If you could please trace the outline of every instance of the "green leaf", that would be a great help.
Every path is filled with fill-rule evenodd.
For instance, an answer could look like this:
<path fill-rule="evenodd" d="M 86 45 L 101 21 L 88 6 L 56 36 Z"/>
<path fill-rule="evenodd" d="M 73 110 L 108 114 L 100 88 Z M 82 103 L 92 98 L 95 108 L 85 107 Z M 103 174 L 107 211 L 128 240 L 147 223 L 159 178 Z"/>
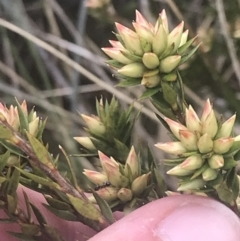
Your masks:
<path fill-rule="evenodd" d="M 151 97 L 157 93 L 160 89 L 161 88 L 157 87 L 155 88 L 150 88 L 145 91 L 138 100 L 141 100 Z"/>
<path fill-rule="evenodd" d="M 14 138 L 14 134 L 13 134 L 12 130 L 11 130 L 7 127 L 4 126 L 0 124 L 0 138 L 6 140 L 12 140 L 10 139 Z"/>
<path fill-rule="evenodd" d="M 155 183 L 154 189 L 158 195 L 159 198 L 161 198 L 165 196 L 166 189 L 167 191 L 166 185 L 163 179 L 160 174 L 159 170 L 158 170 L 155 168 L 154 167 L 152 172 L 150 173 L 154 174 L 152 176 L 154 185 Z"/>
<path fill-rule="evenodd" d="M 61 201 L 51 197 L 45 196 L 45 198 L 49 205 L 54 208 L 58 210 L 70 210 L 72 209 L 70 205 L 68 203 L 64 202 Z"/>
<path fill-rule="evenodd" d="M 11 153 L 13 153 L 19 156 L 26 158 L 26 157 L 23 153 L 17 146 L 13 145 L 6 141 L 2 139 L 0 139 L 0 143 L 7 149 L 11 151 Z"/>
<path fill-rule="evenodd" d="M 5 154 L 0 155 L 0 172 L 1 174 L 3 170 L 7 163 L 8 159 L 10 156 L 10 151 L 9 150 L 4 153 Z"/>
<path fill-rule="evenodd" d="M 28 197 L 25 191 L 23 189 L 23 192 L 25 203 L 27 210 L 27 216 L 28 220 L 31 220 L 31 208 Z"/>
<path fill-rule="evenodd" d="M 19 223 L 19 227 L 20 225 L 21 230 L 25 235 L 29 236 L 33 236 L 37 235 L 40 231 L 40 230 L 39 226 L 35 224 Z"/>
<path fill-rule="evenodd" d="M 8 231 L 6 232 L 8 233 L 12 236 L 24 241 L 36 241 L 36 239 L 34 237 L 26 235 L 22 233 L 16 233 Z"/>
<path fill-rule="evenodd" d="M 224 157 L 224 164 L 223 169 L 226 170 L 233 168 L 237 165 L 237 161 L 235 161 L 233 157 Z"/>
<path fill-rule="evenodd" d="M 221 200 L 226 203 L 229 204 L 231 204 L 234 199 L 234 196 L 232 191 L 228 188 L 226 183 L 222 183 L 218 186 L 217 186 L 216 190 L 218 195 L 220 199 Z"/>
<path fill-rule="evenodd" d="M 50 235 L 51 240 L 58 241 L 64 241 L 64 240 L 59 233 L 59 231 L 55 228 L 48 225 L 44 225 L 44 230 L 48 235 L 49 237 Z"/>
<path fill-rule="evenodd" d="M 31 145 L 36 155 L 40 162 L 46 165 L 50 168 L 54 169 L 54 167 L 52 163 L 52 160 L 48 151 L 44 145 L 38 140 L 33 136 L 26 132 L 26 134 Z"/>
<path fill-rule="evenodd" d="M 43 204 L 43 206 L 49 210 L 51 212 L 57 216 L 65 220 L 72 221 L 78 221 L 78 219 L 74 214 L 67 210 L 60 210 L 52 207 L 46 204 Z"/>
<path fill-rule="evenodd" d="M 101 215 L 98 209 L 91 203 L 81 199 L 73 196 L 69 194 L 67 194 L 69 200 L 79 214 L 80 214 L 84 217 L 88 219 L 95 220 L 97 220 L 101 219 Z"/>
<path fill-rule="evenodd" d="M 24 113 L 20 104 L 15 97 L 15 100 L 17 104 L 17 108 L 19 117 L 20 127 L 21 131 L 25 131 L 24 130 L 28 131 L 29 130 L 28 115 L 27 117 L 25 113 Z"/>
<path fill-rule="evenodd" d="M 9 181 L 8 188 L 7 192 L 8 192 L 9 195 L 13 195 L 15 194 L 19 184 L 20 173 L 19 170 L 15 169 L 14 170 Z"/>
<path fill-rule="evenodd" d="M 29 178 L 35 182 L 42 185 L 46 186 L 50 188 L 59 189 L 61 189 L 61 187 L 56 183 L 46 178 L 40 177 L 31 173 L 28 172 L 20 169 L 21 168 L 15 167 L 17 169 L 23 174 L 27 177 Z"/>
<path fill-rule="evenodd" d="M 130 78 L 122 77 L 125 79 L 121 80 L 122 81 L 115 86 L 118 87 L 126 87 L 140 85 L 141 83 L 141 79 L 139 78 L 132 78 L 128 77 Z M 120 79 L 122 79 L 119 74 L 118 77 Z"/>
<path fill-rule="evenodd" d="M 181 60 L 179 64 L 180 65 L 186 62 L 197 50 L 201 44 L 202 43 L 199 44 L 195 47 L 187 54 L 183 56 L 182 56 Z"/>
<path fill-rule="evenodd" d="M 115 220 L 114 219 L 113 214 L 110 207 L 107 202 L 98 195 L 98 193 L 93 190 L 92 191 L 93 195 L 96 200 L 99 207 L 103 215 L 110 223 L 114 223 Z"/>
<path fill-rule="evenodd" d="M 30 204 L 34 214 L 35 215 L 40 226 L 45 226 L 43 225 L 47 223 L 44 217 L 41 212 L 34 204 L 30 202 Z"/>
<path fill-rule="evenodd" d="M 8 212 L 12 214 L 13 213 L 15 213 L 17 207 L 18 201 L 18 199 L 16 193 L 12 195 L 7 195 L 7 200 Z"/>
<path fill-rule="evenodd" d="M 237 176 L 235 168 L 232 168 L 228 175 L 227 174 L 227 178 L 226 183 L 229 189 L 232 190 L 234 199 L 236 199 L 238 197 L 239 191 L 239 185 L 238 176 Z"/>
<path fill-rule="evenodd" d="M 178 49 L 177 51 L 179 55 L 181 55 L 190 47 L 197 37 L 196 35 L 195 37 L 186 42 L 186 43 L 179 48 Z"/>
<path fill-rule="evenodd" d="M 164 81 L 161 82 L 161 83 L 163 95 L 163 97 L 167 103 L 171 105 L 172 106 L 176 104 L 177 102 L 177 94 L 173 87 L 168 83 Z"/>

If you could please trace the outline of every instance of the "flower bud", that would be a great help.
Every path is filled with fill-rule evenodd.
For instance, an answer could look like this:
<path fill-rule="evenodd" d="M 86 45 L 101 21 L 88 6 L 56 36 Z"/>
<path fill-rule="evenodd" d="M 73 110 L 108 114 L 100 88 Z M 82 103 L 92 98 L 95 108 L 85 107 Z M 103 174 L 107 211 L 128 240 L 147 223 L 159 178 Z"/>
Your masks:
<path fill-rule="evenodd" d="M 180 164 L 178 165 L 177 165 L 168 171 L 167 170 L 167 174 L 175 176 L 187 176 L 193 173 L 193 171 L 192 170 L 188 170 L 181 167 L 181 164 Z"/>
<path fill-rule="evenodd" d="M 181 41 L 179 47 L 180 47 L 186 43 L 187 41 L 189 30 L 185 30 L 187 31 L 184 31 L 181 37 Z"/>
<path fill-rule="evenodd" d="M 167 153 L 175 155 L 180 155 L 188 151 L 187 150 L 184 146 L 183 146 L 181 142 L 167 142 L 165 143 L 159 143 L 155 144 L 156 147 L 162 150 Z"/>
<path fill-rule="evenodd" d="M 152 43 L 153 38 L 153 34 L 149 29 L 148 27 L 142 25 L 137 22 L 133 23 L 133 25 L 135 29 L 137 34 L 148 42 L 151 43 Z"/>
<path fill-rule="evenodd" d="M 202 123 L 202 134 L 207 133 L 208 133 L 208 134 L 212 139 L 215 136 L 218 130 L 218 125 L 214 111 L 212 110 L 206 118 Z"/>
<path fill-rule="evenodd" d="M 152 53 L 145 53 L 143 56 L 142 60 L 145 66 L 149 69 L 156 69 L 154 68 L 158 67 L 159 63 L 159 60 L 156 54 Z"/>
<path fill-rule="evenodd" d="M 29 133 L 34 136 L 36 136 L 38 132 L 39 122 L 39 117 L 36 118 L 32 121 L 29 123 Z"/>
<path fill-rule="evenodd" d="M 224 159 L 222 155 L 219 155 L 215 154 L 213 155 L 208 159 L 208 163 L 211 168 L 214 169 L 219 169 L 224 166 Z"/>
<path fill-rule="evenodd" d="M 192 133 L 191 131 L 185 130 L 179 130 L 179 135 L 181 143 L 182 143 L 187 150 L 193 151 L 198 149 L 197 144 L 197 138 L 196 134 Z"/>
<path fill-rule="evenodd" d="M 232 132 L 233 126 L 235 122 L 236 116 L 236 114 L 234 115 L 222 124 L 221 128 L 220 129 L 217 134 L 216 138 L 226 137 L 230 137 L 230 136 Z"/>
<path fill-rule="evenodd" d="M 186 158 L 184 162 L 180 164 L 180 167 L 186 170 L 195 170 L 201 167 L 203 163 L 203 160 L 201 156 L 199 155 L 191 155 L 193 156 L 189 156 L 187 159 Z"/>
<path fill-rule="evenodd" d="M 188 129 L 183 125 L 178 122 L 176 122 L 166 117 L 164 119 L 167 123 L 169 127 L 176 138 L 177 137 L 179 140 L 180 138 L 180 130 L 183 130 L 188 131 Z"/>
<path fill-rule="evenodd" d="M 128 155 L 125 165 L 125 170 L 127 170 L 127 165 L 129 166 L 131 171 L 132 177 L 134 179 L 138 177 L 139 173 L 139 166 L 138 159 L 134 148 L 133 145 Z M 127 175 L 128 177 L 128 174 Z"/>
<path fill-rule="evenodd" d="M 92 182 L 97 185 L 105 182 L 108 180 L 106 175 L 102 173 L 99 172 L 86 169 L 85 168 L 83 174 Z"/>
<path fill-rule="evenodd" d="M 167 15 L 166 14 L 165 9 L 163 9 L 161 13 L 158 15 L 160 16 L 163 27 L 167 35 L 169 34 L 168 23 Z"/>
<path fill-rule="evenodd" d="M 167 35 L 162 24 L 161 24 L 158 29 L 153 38 L 152 43 L 152 50 L 159 58 L 160 56 L 164 51 L 167 46 Z"/>
<path fill-rule="evenodd" d="M 209 115 L 212 110 L 212 106 L 209 99 L 207 99 L 207 100 L 204 107 L 203 113 L 201 118 L 201 122 L 203 123 Z"/>
<path fill-rule="evenodd" d="M 26 99 L 25 101 L 24 99 L 21 105 L 21 108 L 26 117 L 28 116 L 28 112 Z"/>
<path fill-rule="evenodd" d="M 209 135 L 206 133 L 202 136 L 201 136 L 197 143 L 199 151 L 202 153 L 207 153 L 211 151 L 212 151 L 213 147 L 213 142 Z"/>
<path fill-rule="evenodd" d="M 167 41 L 167 49 L 174 49 L 171 52 L 171 54 L 174 54 L 178 48 L 180 44 L 182 36 L 184 23 L 183 20 L 178 26 L 174 28 L 168 36 Z"/>
<path fill-rule="evenodd" d="M 133 194 L 131 190 L 126 188 L 122 188 L 118 191 L 117 195 L 120 200 L 125 203 L 126 202 L 130 201 L 131 199 L 132 201 Z"/>
<path fill-rule="evenodd" d="M 145 69 L 144 65 L 142 63 L 138 63 L 134 62 L 136 63 L 131 63 L 122 67 L 121 69 L 118 69 L 118 73 L 119 73 L 126 76 L 135 78 L 142 77 L 144 73 Z"/>
<path fill-rule="evenodd" d="M 217 176 L 218 175 L 218 171 L 209 167 L 209 168 L 206 169 L 202 174 L 202 176 L 203 180 L 207 182 L 208 181 L 214 180 Z"/>
<path fill-rule="evenodd" d="M 199 132 L 200 134 L 201 129 L 202 129 L 200 121 L 196 113 L 190 104 L 188 109 L 186 109 L 186 125 L 188 129 L 189 130 L 193 132 Z"/>
<path fill-rule="evenodd" d="M 20 160 L 19 156 L 14 155 L 10 155 L 7 160 L 7 165 L 10 166 L 15 166 L 19 165 Z"/>
<path fill-rule="evenodd" d="M 105 53 L 106 54 L 111 58 L 123 64 L 129 64 L 133 62 L 133 61 L 127 58 L 123 55 L 119 49 L 115 48 L 108 47 L 110 48 L 102 48 L 102 49 Z"/>
<path fill-rule="evenodd" d="M 105 127 L 98 117 L 93 115 L 91 116 L 86 115 L 82 114 L 81 115 L 81 116 L 84 120 L 86 124 L 91 132 L 97 135 L 102 135 L 104 134 L 106 130 Z"/>
<path fill-rule="evenodd" d="M 160 61 L 160 66 L 159 64 L 160 72 L 163 73 L 169 73 L 175 69 L 177 67 L 181 60 L 181 56 L 179 55 L 171 55 L 173 56 L 169 56 Z"/>
<path fill-rule="evenodd" d="M 206 183 L 203 179 L 202 181 L 202 178 L 198 178 L 191 180 L 186 183 L 182 184 L 181 184 L 177 190 L 177 191 L 181 191 L 194 190 L 202 188 Z"/>
<path fill-rule="evenodd" d="M 107 201 L 108 202 L 110 202 L 116 200 L 117 198 L 118 189 L 113 187 L 107 187 L 105 188 L 99 189 L 97 192 L 101 198 Z"/>
<path fill-rule="evenodd" d="M 222 154 L 226 153 L 231 147 L 233 145 L 234 139 L 229 137 L 225 138 L 221 138 L 213 141 L 213 150 L 215 153 Z"/>
<path fill-rule="evenodd" d="M 136 178 L 132 183 L 131 188 L 134 195 L 135 196 L 137 196 L 141 194 L 145 189 L 147 187 L 148 181 L 150 177 L 151 173 L 150 172 L 146 174 L 144 174 Z"/>
<path fill-rule="evenodd" d="M 97 150 L 96 148 L 89 137 L 74 137 L 75 140 L 81 145 L 87 149 L 91 151 L 93 151 Z"/>
<path fill-rule="evenodd" d="M 117 26 L 118 31 L 121 36 L 126 48 L 132 52 L 134 54 L 140 56 L 143 54 L 143 50 L 142 50 L 140 41 L 138 36 L 135 32 L 128 28 L 118 23 L 116 23 L 116 28 Z"/>
<path fill-rule="evenodd" d="M 148 88 L 153 88 L 159 85 L 159 84 L 161 80 L 160 76 L 159 74 L 153 75 L 146 75 L 144 74 L 142 79 L 141 81 L 141 85 L 143 85 Z"/>
<path fill-rule="evenodd" d="M 107 173 L 107 169 L 105 168 L 105 164 L 108 163 L 110 164 L 108 165 L 114 165 L 117 169 L 118 167 L 118 163 L 116 163 L 107 156 L 100 151 L 98 151 L 99 158 L 101 163 L 101 165 L 105 173 Z"/>
<path fill-rule="evenodd" d="M 143 16 L 138 10 L 135 11 L 136 17 L 136 23 L 140 24 L 140 25 L 150 29 L 151 30 L 152 30 L 152 26 Z"/>

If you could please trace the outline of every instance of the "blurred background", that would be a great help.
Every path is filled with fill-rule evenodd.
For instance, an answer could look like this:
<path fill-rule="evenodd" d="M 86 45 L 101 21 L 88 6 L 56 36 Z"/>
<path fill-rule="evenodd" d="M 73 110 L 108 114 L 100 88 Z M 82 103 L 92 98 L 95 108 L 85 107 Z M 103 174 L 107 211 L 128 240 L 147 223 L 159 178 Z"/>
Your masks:
<path fill-rule="evenodd" d="M 0 0 L 0 17 L 6 21 L 0 21 L 0 101 L 9 105 L 15 103 L 14 96 L 20 101 L 26 99 L 30 109 L 33 105 L 39 116 L 44 118 L 48 117 L 47 125 L 43 141 L 50 143 L 50 150 L 55 154 L 59 152 L 58 144 L 62 145 L 68 153 L 78 153 L 80 146 L 73 140 L 72 136 L 84 136 L 83 122 L 78 112 L 86 114 L 96 114 L 94 101 L 102 96 L 110 100 L 113 94 L 119 100 L 124 109 L 141 95 L 143 87 L 113 88 L 119 82 L 105 63 L 106 57 L 100 47 L 109 47 L 109 39 L 115 40 L 114 33 L 115 29 L 114 22 L 119 22 L 131 28 L 131 24 L 135 17 L 135 9 L 139 10 L 149 21 L 154 23 L 162 9 L 166 9 L 169 21 L 170 29 L 175 26 L 183 19 L 186 27 L 190 30 L 190 38 L 198 34 L 198 42 L 203 42 L 196 55 L 180 69 L 185 86 L 187 102 L 194 106 L 197 110 L 201 111 L 206 98 L 210 98 L 216 110 L 227 118 L 236 112 L 240 113 L 240 66 L 238 57 L 240 49 L 240 0 L 191 0 L 66 0 Z M 134 138 L 143 144 L 147 143 L 151 146 L 157 142 L 168 139 L 167 133 L 161 126 L 154 113 L 154 109 L 148 101 L 142 101 L 137 108 L 143 105 L 142 114 L 137 123 L 134 130 Z M 74 162 L 80 170 L 82 165 L 88 168 L 92 165 L 83 158 L 73 157 Z M 162 157 L 160 152 L 156 150 L 155 154 L 160 161 Z M 240 121 L 240 114 L 238 114 L 236 121 Z M 6 26 L 11 26 L 11 30 Z"/>

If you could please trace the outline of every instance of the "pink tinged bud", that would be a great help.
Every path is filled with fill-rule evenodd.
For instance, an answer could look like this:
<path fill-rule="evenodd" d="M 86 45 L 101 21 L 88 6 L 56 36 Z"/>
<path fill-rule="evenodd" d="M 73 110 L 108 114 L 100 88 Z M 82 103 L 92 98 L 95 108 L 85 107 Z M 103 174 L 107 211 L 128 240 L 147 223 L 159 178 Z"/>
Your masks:
<path fill-rule="evenodd" d="M 198 142 L 196 134 L 192 133 L 191 131 L 185 130 L 179 130 L 179 135 L 181 143 L 182 143 L 187 150 L 193 151 L 198 149 L 197 144 L 197 140 Z"/>
<path fill-rule="evenodd" d="M 200 121 L 196 113 L 192 107 L 190 104 L 188 109 L 186 109 L 186 123 L 187 129 L 193 132 L 199 132 L 199 134 L 202 128 Z"/>
<path fill-rule="evenodd" d="M 146 40 L 147 42 L 152 43 L 153 38 L 153 34 L 149 29 L 149 27 L 146 27 L 136 22 L 137 23 L 133 23 L 134 29 L 135 27 L 136 32 L 138 35 L 139 36 Z"/>
<path fill-rule="evenodd" d="M 224 166 L 224 159 L 222 155 L 217 155 L 216 154 L 212 155 L 208 160 L 208 163 L 211 168 L 214 169 L 219 169 Z"/>
<path fill-rule="evenodd" d="M 168 171 L 167 170 L 167 174 L 175 176 L 180 176 L 178 177 L 183 176 L 187 176 L 193 173 L 193 171 L 191 170 L 187 170 L 181 167 L 181 164 L 178 165 L 174 167 Z"/>
<path fill-rule="evenodd" d="M 206 169 L 202 174 L 202 176 L 203 180 L 207 182 L 208 181 L 214 180 L 217 176 L 218 175 L 218 171 L 215 169 L 213 169 L 209 167 L 209 168 Z"/>
<path fill-rule="evenodd" d="M 93 151 L 97 150 L 96 148 L 89 137 L 74 137 L 75 140 L 81 145 L 87 149 Z"/>
<path fill-rule="evenodd" d="M 143 78 L 141 82 L 141 85 L 143 85 L 148 88 L 153 88 L 159 85 L 159 84 L 161 80 L 161 78 L 159 74 L 151 75 L 145 74 L 144 73 Z"/>
<path fill-rule="evenodd" d="M 158 56 L 159 56 L 163 53 L 167 46 L 167 35 L 162 24 L 161 24 L 158 29 L 153 38 L 152 45 L 152 49 L 154 53 Z"/>
<path fill-rule="evenodd" d="M 240 141 L 240 135 L 239 135 L 235 137 L 234 138 L 235 143 L 236 141 Z"/>
<path fill-rule="evenodd" d="M 125 187 L 127 186 L 129 181 L 128 180 L 126 177 L 121 174 L 119 169 L 119 165 L 112 157 L 111 159 L 112 163 L 108 162 L 105 162 L 105 166 L 106 174 L 110 183 L 114 186 L 117 187 Z"/>
<path fill-rule="evenodd" d="M 36 136 L 38 132 L 39 122 L 39 117 L 36 118 L 32 121 L 29 123 L 29 133 L 34 136 Z"/>
<path fill-rule="evenodd" d="M 134 148 L 133 145 L 128 155 L 125 165 L 125 170 L 127 170 L 127 165 L 129 166 L 132 174 L 132 178 L 134 179 L 138 177 L 139 173 L 139 166 L 138 159 Z"/>
<path fill-rule="evenodd" d="M 118 189 L 113 187 L 105 187 L 107 188 L 103 188 L 97 191 L 97 192 L 100 196 L 103 199 L 109 202 L 116 200 L 117 198 Z"/>
<path fill-rule="evenodd" d="M 140 63 L 131 63 L 127 65 L 126 65 L 120 69 L 118 70 L 118 74 L 119 73 L 128 77 L 138 78 L 143 76 L 145 69 L 144 65 Z"/>
<path fill-rule="evenodd" d="M 184 162 L 180 164 L 180 167 L 186 170 L 195 170 L 201 167 L 203 163 L 203 160 L 200 155 L 194 155 L 189 157 L 184 161 Z"/>
<path fill-rule="evenodd" d="M 175 53 L 179 46 L 181 41 L 183 30 L 184 22 L 182 21 L 178 26 L 174 28 L 168 36 L 167 41 L 167 49 L 172 49 L 171 54 Z"/>
<path fill-rule="evenodd" d="M 181 155 L 185 153 L 186 151 L 187 153 L 187 149 L 183 146 L 181 142 L 168 142 L 164 143 L 159 143 L 155 144 L 156 147 L 162 150 L 167 153 L 175 155 Z"/>
<path fill-rule="evenodd" d="M 164 119 L 167 123 L 169 127 L 176 138 L 177 137 L 179 140 L 180 138 L 180 130 L 183 130 L 188 131 L 188 129 L 183 125 L 170 119 L 166 117 Z"/>
<path fill-rule="evenodd" d="M 169 56 L 160 61 L 160 66 L 159 64 L 160 72 L 165 73 L 170 73 L 172 71 L 177 67 L 181 60 L 181 56 L 179 55 L 172 55 L 174 56 Z"/>
<path fill-rule="evenodd" d="M 7 120 L 10 125 L 16 130 L 17 130 L 20 124 L 19 119 L 17 107 L 14 107 L 11 105 L 8 112 Z"/>
<path fill-rule="evenodd" d="M 182 35 L 181 40 L 179 47 L 180 47 L 186 43 L 187 41 L 189 30 L 185 30 L 187 31 L 184 31 Z"/>
<path fill-rule="evenodd" d="M 204 107 L 203 113 L 201 118 L 201 122 L 203 123 L 209 115 L 212 110 L 212 106 L 209 99 L 207 99 L 207 100 Z"/>
<path fill-rule="evenodd" d="M 135 32 L 128 28 L 118 23 L 116 23 L 116 28 L 117 26 L 118 31 L 121 36 L 126 48 L 134 54 L 140 56 L 144 55 L 143 54 L 143 49 L 142 51 L 140 40 L 138 36 Z"/>
<path fill-rule="evenodd" d="M 203 178 L 197 178 L 195 179 L 194 179 L 180 185 L 180 187 L 176 190 L 179 191 L 183 191 L 194 190 L 202 188 L 207 183 L 203 180 L 201 179 Z"/>
<path fill-rule="evenodd" d="M 118 164 L 114 163 L 111 159 L 100 151 L 98 151 L 99 158 L 101 163 L 101 165 L 105 173 L 107 172 L 106 167 L 105 169 L 105 164 L 108 163 L 116 166 L 117 168 L 118 166 Z"/>
<path fill-rule="evenodd" d="M 123 55 L 119 49 L 113 48 L 102 48 L 103 51 L 111 58 L 123 64 L 128 64 L 133 62 L 133 61 L 127 58 Z"/>
<path fill-rule="evenodd" d="M 126 188 L 122 188 L 118 191 L 117 195 L 120 200 L 124 203 L 129 201 L 132 200 L 133 194 L 131 190 Z"/>
<path fill-rule="evenodd" d="M 85 169 L 84 170 L 83 174 L 92 182 L 97 185 L 101 184 L 107 181 L 108 180 L 106 175 L 102 173 L 96 171 Z"/>
<path fill-rule="evenodd" d="M 217 134 L 216 138 L 226 137 L 230 137 L 230 136 L 232 132 L 236 117 L 236 114 L 234 115 L 222 124 L 222 125 L 220 129 Z"/>
<path fill-rule="evenodd" d="M 138 23 L 138 24 L 143 26 L 147 28 L 149 28 L 149 23 L 138 10 L 135 11 L 136 17 L 136 23 Z"/>
<path fill-rule="evenodd" d="M 106 130 L 104 125 L 103 124 L 97 116 L 90 116 L 82 114 L 81 115 L 81 116 L 84 120 L 86 124 L 91 132 L 98 135 L 102 135 L 104 134 Z"/>
<path fill-rule="evenodd" d="M 154 69 L 159 66 L 159 60 L 156 54 L 152 53 L 145 53 L 143 56 L 142 60 L 145 66 L 149 69 Z"/>
<path fill-rule="evenodd" d="M 169 34 L 168 23 L 167 15 L 166 14 L 165 9 L 163 9 L 161 13 L 159 15 L 162 21 L 162 24 L 167 35 Z"/>
<path fill-rule="evenodd" d="M 21 108 L 27 118 L 28 115 L 27 102 L 24 100 L 21 105 Z"/>
<path fill-rule="evenodd" d="M 144 174 L 135 179 L 132 183 L 131 188 L 134 195 L 134 196 L 138 196 L 144 191 L 148 184 L 148 182 L 151 174 L 150 172 L 146 174 Z"/>
<path fill-rule="evenodd" d="M 221 138 L 214 141 L 213 142 L 213 151 L 218 154 L 223 154 L 227 152 L 231 147 L 233 145 L 234 139 L 235 138 L 226 137 L 228 138 Z"/>
<path fill-rule="evenodd" d="M 112 47 L 116 48 L 120 50 L 124 50 L 125 49 L 123 45 L 118 41 L 113 40 L 109 40 L 109 41 L 112 46 Z"/>
<path fill-rule="evenodd" d="M 211 138 L 213 138 L 216 134 L 218 130 L 218 125 L 216 117 L 214 111 L 212 110 L 207 117 L 202 123 L 202 134 L 207 133 L 208 133 Z"/>
<path fill-rule="evenodd" d="M 202 136 L 201 136 L 197 143 L 199 151 L 202 153 L 207 153 L 211 151 L 212 151 L 213 147 L 213 142 L 209 135 L 206 133 Z"/>

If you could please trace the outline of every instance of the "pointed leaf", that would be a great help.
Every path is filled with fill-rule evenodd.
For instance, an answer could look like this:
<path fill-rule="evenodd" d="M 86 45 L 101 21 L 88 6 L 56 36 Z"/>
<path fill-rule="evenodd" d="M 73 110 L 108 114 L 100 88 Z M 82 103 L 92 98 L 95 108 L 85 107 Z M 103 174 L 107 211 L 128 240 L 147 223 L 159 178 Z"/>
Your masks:
<path fill-rule="evenodd" d="M 181 55 L 190 47 L 197 37 L 196 35 L 195 37 L 186 42 L 186 43 L 179 48 L 178 48 L 177 52 L 180 56 Z"/>
<path fill-rule="evenodd" d="M 141 78 L 135 78 L 127 77 L 120 75 L 116 75 L 117 78 L 121 80 L 120 83 L 117 84 L 116 87 L 126 87 L 140 85 L 141 83 Z"/>
<path fill-rule="evenodd" d="M 12 197 L 12 195 L 7 195 L 7 199 L 8 211 L 10 213 L 15 213 L 17 207 L 18 201 L 17 196 L 15 193 Z"/>
<path fill-rule="evenodd" d="M 15 97 L 15 100 L 17 104 L 17 108 L 19 117 L 20 127 L 21 131 L 25 131 L 24 130 L 28 131 L 29 129 L 28 117 L 27 117 L 23 111 L 23 110 L 20 104 Z"/>
<path fill-rule="evenodd" d="M 150 88 L 146 90 L 138 100 L 140 101 L 141 100 L 151 97 L 157 93 L 160 89 L 159 87 L 155 88 Z"/>
<path fill-rule="evenodd" d="M 28 236 L 34 236 L 38 234 L 39 234 L 40 230 L 39 226 L 35 224 L 31 224 L 23 223 L 20 222 L 19 224 L 22 232 L 24 232 L 22 233 Z"/>
<path fill-rule="evenodd" d="M 6 232 L 8 233 L 12 236 L 24 241 L 36 241 L 36 239 L 34 237 L 26 235 L 22 233 L 16 233 L 8 231 Z"/>
<path fill-rule="evenodd" d="M 176 104 L 177 102 L 177 94 L 173 87 L 168 83 L 163 81 L 161 83 L 163 95 L 163 97 L 166 101 L 166 102 L 172 106 Z"/>
<path fill-rule="evenodd" d="M 92 191 L 93 195 L 96 200 L 99 207 L 101 211 L 101 212 L 106 219 L 111 223 L 113 223 L 115 221 L 113 215 L 113 214 L 110 207 L 107 202 L 98 195 L 98 193 L 93 190 Z"/>
<path fill-rule="evenodd" d="M 186 62 L 197 50 L 201 44 L 202 43 L 199 44 L 195 47 L 186 55 L 182 56 L 181 60 L 179 64 L 180 65 Z"/>
<path fill-rule="evenodd" d="M 48 225 L 44 225 L 44 230 L 48 235 L 51 239 L 51 240 L 58 241 L 64 241 L 64 240 L 59 233 L 59 231 L 55 228 Z"/>
<path fill-rule="evenodd" d="M 51 212 L 57 216 L 65 220 L 72 221 L 78 221 L 78 219 L 74 214 L 67 210 L 60 210 L 52 207 L 46 204 L 43 204 L 43 206 L 49 210 Z"/>
<path fill-rule="evenodd" d="M 69 200 L 79 214 L 80 214 L 84 217 L 93 220 L 97 220 L 101 219 L 101 215 L 98 209 L 91 203 L 86 201 L 79 198 L 77 198 L 69 194 L 67 194 Z"/>
<path fill-rule="evenodd" d="M 45 198 L 49 205 L 54 208 L 58 210 L 70 210 L 72 209 L 70 205 L 67 203 L 56 199 L 51 197 L 45 196 Z"/>
<path fill-rule="evenodd" d="M 111 67 L 119 69 L 123 67 L 124 65 L 121 63 L 115 60 L 109 59 L 111 60 L 106 60 L 105 63 L 111 66 Z"/>
<path fill-rule="evenodd" d="M 5 147 L 7 147 L 5 148 L 11 151 L 11 153 L 12 153 L 22 157 L 26 158 L 26 157 L 23 153 L 17 146 L 13 145 L 6 141 L 2 139 L 0 139 L 0 143 Z"/>
<path fill-rule="evenodd" d="M 31 220 L 31 208 L 28 197 L 25 191 L 23 189 L 23 193 L 26 207 L 27 211 L 27 216 L 28 220 Z"/>
<path fill-rule="evenodd" d="M 8 193 L 9 195 L 13 195 L 15 194 L 19 184 L 20 173 L 19 170 L 15 169 L 14 170 L 11 177 L 9 181 L 8 188 Z"/>
<path fill-rule="evenodd" d="M 35 216 L 36 216 L 37 220 L 40 225 L 41 226 L 42 226 L 47 223 L 44 217 L 41 212 L 34 204 L 30 202 L 31 207 Z"/>
<path fill-rule="evenodd" d="M 0 155 L 0 172 L 1 174 L 3 170 L 7 163 L 8 159 L 10 156 L 10 151 L 9 150 L 4 153 L 5 154 Z"/>
<path fill-rule="evenodd" d="M 49 153 L 45 146 L 38 140 L 33 136 L 26 132 L 26 134 L 31 145 L 37 157 L 41 163 L 48 166 L 48 167 L 53 169 L 54 167 L 52 163 L 52 161 Z"/>

